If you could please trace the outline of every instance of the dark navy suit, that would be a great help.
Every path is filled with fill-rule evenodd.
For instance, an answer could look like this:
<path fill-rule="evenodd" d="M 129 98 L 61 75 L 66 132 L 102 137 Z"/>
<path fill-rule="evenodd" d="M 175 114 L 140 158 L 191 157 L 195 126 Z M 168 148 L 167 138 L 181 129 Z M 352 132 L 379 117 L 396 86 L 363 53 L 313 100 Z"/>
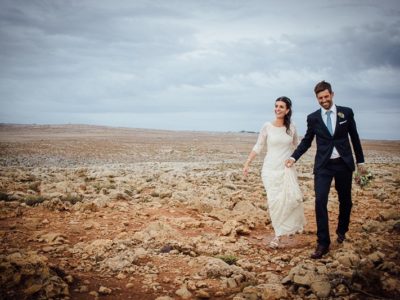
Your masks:
<path fill-rule="evenodd" d="M 313 170 L 314 174 L 315 205 L 317 225 L 317 230 L 318 244 L 325 246 L 329 246 L 330 242 L 329 227 L 327 205 L 329 192 L 332 180 L 335 179 L 335 187 L 337 191 L 339 200 L 339 218 L 336 233 L 345 234 L 348 230 L 352 205 L 351 195 L 352 173 L 355 169 L 355 165 L 350 144 L 350 138 L 352 144 L 357 163 L 364 163 L 364 158 L 362 148 L 356 126 L 352 109 L 347 107 L 337 106 L 337 116 L 336 125 L 333 136 L 330 133 L 322 118 L 320 109 L 307 116 L 307 130 L 304 137 L 295 151 L 291 156 L 297 161 L 310 147 L 315 136 L 317 148 Z M 341 157 L 337 159 L 330 159 L 334 146 Z"/>

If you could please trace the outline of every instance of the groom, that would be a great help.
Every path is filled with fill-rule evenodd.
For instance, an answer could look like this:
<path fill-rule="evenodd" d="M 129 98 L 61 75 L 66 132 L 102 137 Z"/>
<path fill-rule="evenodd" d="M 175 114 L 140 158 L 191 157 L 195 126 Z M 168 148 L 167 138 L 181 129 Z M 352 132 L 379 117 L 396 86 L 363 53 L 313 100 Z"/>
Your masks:
<path fill-rule="evenodd" d="M 314 91 L 321 108 L 307 116 L 307 130 L 304 137 L 290 158 L 286 162 L 286 167 L 291 167 L 310 147 L 315 136 L 317 147 L 313 172 L 314 174 L 315 206 L 317 227 L 317 247 L 311 258 L 318 259 L 329 252 L 330 240 L 327 204 L 329 192 L 332 180 L 335 179 L 335 188 L 338 194 L 339 204 L 339 212 L 338 223 L 336 231 L 338 243 L 342 243 L 345 239 L 345 235 L 348 230 L 352 205 L 351 195 L 352 177 L 352 173 L 355 169 L 354 161 L 349 139 L 350 137 L 359 170 L 362 171 L 364 160 L 363 152 L 357 130 L 352 109 L 347 107 L 337 106 L 333 103 L 334 92 L 328 82 L 322 81 L 315 86 Z"/>

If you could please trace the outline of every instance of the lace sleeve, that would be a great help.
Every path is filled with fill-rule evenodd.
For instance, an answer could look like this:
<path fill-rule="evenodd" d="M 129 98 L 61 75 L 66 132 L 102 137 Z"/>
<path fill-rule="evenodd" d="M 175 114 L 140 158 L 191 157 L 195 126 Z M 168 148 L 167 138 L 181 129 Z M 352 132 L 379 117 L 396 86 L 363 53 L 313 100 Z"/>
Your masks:
<path fill-rule="evenodd" d="M 270 123 L 265 123 L 262 128 L 258 136 L 258 137 L 257 141 L 252 150 L 258 154 L 260 154 L 265 144 L 267 138 L 268 132 L 268 124 Z"/>

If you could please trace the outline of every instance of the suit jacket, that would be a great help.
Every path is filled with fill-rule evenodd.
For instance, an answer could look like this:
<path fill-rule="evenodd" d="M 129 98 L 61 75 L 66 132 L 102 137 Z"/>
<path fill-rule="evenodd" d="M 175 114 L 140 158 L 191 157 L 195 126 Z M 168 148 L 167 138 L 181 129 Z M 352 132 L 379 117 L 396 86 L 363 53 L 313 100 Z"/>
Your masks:
<path fill-rule="evenodd" d="M 364 158 L 361 144 L 357 130 L 352 109 L 347 107 L 337 106 L 337 121 L 333 137 L 328 130 L 322 118 L 320 109 L 307 116 L 307 130 L 304 137 L 292 155 L 293 158 L 297 161 L 310 147 L 315 136 L 316 138 L 317 148 L 314 166 L 314 173 L 315 173 L 327 164 L 335 146 L 340 156 L 353 172 L 355 169 L 355 165 L 349 139 L 350 136 L 357 163 L 364 163 Z"/>

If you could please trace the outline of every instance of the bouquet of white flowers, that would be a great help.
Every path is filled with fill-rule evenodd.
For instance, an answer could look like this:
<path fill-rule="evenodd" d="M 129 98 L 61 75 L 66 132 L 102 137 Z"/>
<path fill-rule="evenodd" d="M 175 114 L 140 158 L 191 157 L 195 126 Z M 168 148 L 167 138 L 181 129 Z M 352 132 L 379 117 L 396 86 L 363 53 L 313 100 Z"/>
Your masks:
<path fill-rule="evenodd" d="M 366 170 L 361 171 L 363 172 L 356 171 L 354 179 L 356 183 L 357 184 L 362 188 L 368 185 L 373 178 L 373 176 L 371 172 Z"/>

